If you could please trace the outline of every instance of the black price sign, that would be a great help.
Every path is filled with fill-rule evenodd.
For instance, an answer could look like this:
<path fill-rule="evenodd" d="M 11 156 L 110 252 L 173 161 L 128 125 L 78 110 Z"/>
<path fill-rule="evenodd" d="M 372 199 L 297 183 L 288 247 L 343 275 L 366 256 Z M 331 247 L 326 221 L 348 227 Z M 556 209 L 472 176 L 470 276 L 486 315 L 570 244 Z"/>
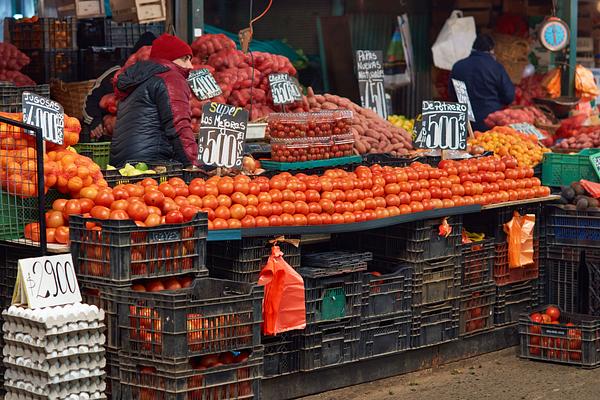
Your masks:
<path fill-rule="evenodd" d="M 388 114 L 385 96 L 384 83 L 383 56 L 382 51 L 358 50 L 356 53 L 356 62 L 359 87 L 362 107 L 372 110 L 385 119 L 387 120 Z"/>
<path fill-rule="evenodd" d="M 269 75 L 269 83 L 273 99 L 273 103 L 277 105 L 284 105 L 293 103 L 302 100 L 302 95 L 297 82 L 294 78 L 287 74 L 283 73 Z"/>
<path fill-rule="evenodd" d="M 63 144 L 64 136 L 64 111 L 62 106 L 57 102 L 30 92 L 23 92 L 22 98 L 23 114 L 23 122 L 41 128 L 44 140 L 59 144 Z"/>
<path fill-rule="evenodd" d="M 208 69 L 203 68 L 198 70 L 191 71 L 187 80 L 196 97 L 201 100 L 209 99 L 218 96 L 222 93 L 222 90 Z"/>
<path fill-rule="evenodd" d="M 423 101 L 422 112 L 422 120 L 417 129 L 415 143 L 419 148 L 423 148 L 449 150 L 466 150 L 467 144 L 467 112 L 468 108 L 467 104 L 449 102 L 431 101 Z"/>
<path fill-rule="evenodd" d="M 240 168 L 242 164 L 243 149 L 246 133 L 249 115 L 247 110 L 229 105 L 211 102 L 204 105 L 199 136 L 199 160 L 207 165 L 212 165 L 229 168 L 235 167 Z"/>

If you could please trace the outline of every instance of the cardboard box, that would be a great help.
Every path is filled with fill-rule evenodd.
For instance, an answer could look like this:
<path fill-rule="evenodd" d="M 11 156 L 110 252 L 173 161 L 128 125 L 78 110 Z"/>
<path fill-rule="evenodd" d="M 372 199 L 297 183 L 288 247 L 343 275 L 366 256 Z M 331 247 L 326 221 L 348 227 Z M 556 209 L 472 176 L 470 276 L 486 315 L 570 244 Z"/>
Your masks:
<path fill-rule="evenodd" d="M 165 0 L 110 0 L 110 4 L 112 13 L 112 19 L 117 22 L 133 22 L 144 23 L 157 22 L 166 20 L 166 9 Z"/>
<path fill-rule="evenodd" d="M 87 18 L 104 17 L 105 13 L 104 0 L 56 0 L 56 6 L 58 17 L 70 17 Z"/>

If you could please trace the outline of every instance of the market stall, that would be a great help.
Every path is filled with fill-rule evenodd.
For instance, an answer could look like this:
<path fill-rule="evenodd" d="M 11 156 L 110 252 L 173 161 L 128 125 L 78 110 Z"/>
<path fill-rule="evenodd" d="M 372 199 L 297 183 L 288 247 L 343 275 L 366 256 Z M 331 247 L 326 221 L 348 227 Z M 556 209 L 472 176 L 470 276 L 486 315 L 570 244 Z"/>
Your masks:
<path fill-rule="evenodd" d="M 63 371 L 79 370 L 78 363 L 88 361 L 87 377 L 78 376 L 59 395 L 85 393 L 90 398 L 292 398 L 404 373 L 519 344 L 521 357 L 587 367 L 598 366 L 598 258 L 600 152 L 596 152 L 600 122 L 594 99 L 599 93 L 590 70 L 580 66 L 574 73 L 575 100 L 560 98 L 560 68 L 522 77 L 535 39 L 517 17 L 500 18 L 495 24 L 499 62 L 512 64 L 509 74 L 517 85 L 515 103 L 486 117 L 487 130 L 471 132 L 469 96 L 465 87 L 466 101 L 451 102 L 431 97 L 419 104 L 420 116 L 387 115 L 384 76 L 400 75 L 411 84 L 407 37 L 400 24 L 391 45 L 384 63 L 381 48 L 356 52 L 356 100 L 302 86 L 298 70 L 307 59 L 271 53 L 265 41 L 251 52 L 224 30 L 191 40 L 192 58 L 190 118 L 200 149 L 201 168 L 185 168 L 177 162 L 135 159 L 121 165 L 109 165 L 110 141 L 94 142 L 82 133 L 82 112 L 87 92 L 106 68 L 118 65 L 113 82 L 132 64 L 150 59 L 151 45 L 127 52 L 146 30 L 164 31 L 162 7 L 157 17 L 134 22 L 117 8 L 117 19 L 68 17 L 10 20 L 6 43 L 0 43 L 0 80 L 11 81 L 0 88 L 0 306 L 7 309 L 3 346 L 9 355 L 3 373 L 7 399 L 39 392 L 36 385 L 60 393 Z M 37 273 L 18 260 L 42 256 L 52 264 L 57 254 L 70 260 L 85 311 L 72 311 L 73 297 L 54 304 L 69 315 L 51 321 L 44 315 L 55 309 L 34 303 L 24 282 Z M 98 101 L 105 138 L 112 136 L 122 95 L 116 88 Z M 39 324 L 33 360 L 25 368 L 14 359 L 24 345 L 16 338 L 28 324 Z M 88 335 L 90 347 L 67 354 L 75 344 L 54 339 L 63 322 L 72 336 Z M 67 357 L 65 370 L 38 371 L 42 362 L 58 363 L 56 358 Z M 54 270 L 57 294 L 70 282 L 66 264 L 63 278 Z M 52 341 L 60 355 L 43 351 L 44 340 Z M 91 67 L 80 68 L 84 58 Z"/>

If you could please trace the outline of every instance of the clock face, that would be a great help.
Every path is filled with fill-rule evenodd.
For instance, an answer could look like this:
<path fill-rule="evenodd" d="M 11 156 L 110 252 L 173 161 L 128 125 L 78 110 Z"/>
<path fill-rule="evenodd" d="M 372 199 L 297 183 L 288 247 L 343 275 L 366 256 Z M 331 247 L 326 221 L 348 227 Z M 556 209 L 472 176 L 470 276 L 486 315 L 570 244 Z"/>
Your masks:
<path fill-rule="evenodd" d="M 542 26 L 540 34 L 540 41 L 544 47 L 551 51 L 558 51 L 564 49 L 568 45 L 569 39 L 569 31 L 567 25 L 561 20 L 553 19 L 548 21 Z"/>

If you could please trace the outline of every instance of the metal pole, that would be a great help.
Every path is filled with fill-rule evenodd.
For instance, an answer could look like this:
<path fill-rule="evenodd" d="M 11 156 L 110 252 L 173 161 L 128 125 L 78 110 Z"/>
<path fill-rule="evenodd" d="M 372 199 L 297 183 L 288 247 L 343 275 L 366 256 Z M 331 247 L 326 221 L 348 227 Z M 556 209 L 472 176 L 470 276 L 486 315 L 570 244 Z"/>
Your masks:
<path fill-rule="evenodd" d="M 45 256 L 47 252 L 46 221 L 45 223 L 45 196 L 44 173 L 44 145 L 43 136 L 41 128 L 36 127 L 35 131 L 36 141 L 37 171 L 37 179 L 38 183 L 37 187 L 38 193 L 38 215 L 40 234 L 40 246 L 41 256 Z"/>
<path fill-rule="evenodd" d="M 569 65 L 568 74 L 569 78 L 568 83 L 568 95 L 573 97 L 575 88 L 574 89 L 575 77 L 576 62 L 577 46 L 577 35 L 578 29 L 577 25 L 578 17 L 578 7 L 577 0 L 569 0 L 570 8 L 569 25 L 571 33 L 570 37 L 569 58 Z"/>

